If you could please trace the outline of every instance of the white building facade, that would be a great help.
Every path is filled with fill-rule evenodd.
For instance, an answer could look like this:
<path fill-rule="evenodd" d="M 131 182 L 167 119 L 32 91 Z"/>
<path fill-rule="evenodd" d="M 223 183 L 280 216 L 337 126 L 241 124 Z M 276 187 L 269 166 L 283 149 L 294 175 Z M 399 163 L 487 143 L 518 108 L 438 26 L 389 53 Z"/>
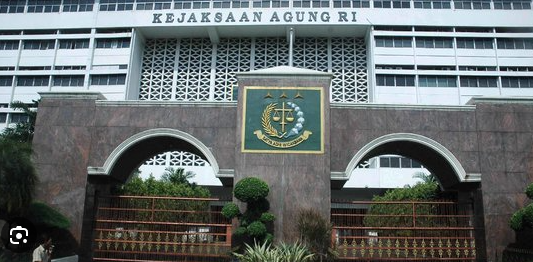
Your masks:
<path fill-rule="evenodd" d="M 285 65 L 333 73 L 330 102 L 335 106 L 348 106 L 363 103 L 406 105 L 463 105 L 475 96 L 533 96 L 533 14 L 531 0 L 200 0 L 7 0 L 0 3 L 0 130 L 10 124 L 26 120 L 23 115 L 9 107 L 14 100 L 29 103 L 39 98 L 38 92 L 55 91 L 99 91 L 109 100 L 174 101 L 188 103 L 218 102 L 235 103 L 236 73 Z M 381 187 L 378 180 L 391 181 L 385 167 L 376 164 L 367 169 L 382 167 L 380 178 L 347 187 Z M 411 163 L 400 182 L 410 179 L 413 173 L 424 169 Z M 154 165 L 163 156 L 157 156 L 147 163 Z M 194 160 L 190 166 L 205 166 Z M 177 161 L 178 165 L 187 166 L 187 161 Z M 189 160 L 195 156 L 180 156 Z"/>

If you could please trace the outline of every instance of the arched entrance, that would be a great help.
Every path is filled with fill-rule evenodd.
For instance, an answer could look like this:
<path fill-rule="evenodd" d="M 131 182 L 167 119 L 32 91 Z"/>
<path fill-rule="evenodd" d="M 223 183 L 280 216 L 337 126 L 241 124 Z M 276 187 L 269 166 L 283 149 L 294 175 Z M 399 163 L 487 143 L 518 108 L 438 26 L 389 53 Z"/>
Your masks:
<path fill-rule="evenodd" d="M 111 192 L 111 188 L 115 185 L 125 183 L 134 171 L 147 160 L 166 152 L 187 152 L 204 160 L 212 170 L 211 175 L 218 173 L 218 164 L 214 156 L 204 144 L 190 134 L 174 129 L 161 128 L 143 131 L 128 138 L 116 147 L 107 158 L 103 166 L 89 169 L 89 180 L 96 190 L 94 198 L 94 228 L 92 232 L 92 261 L 225 261 L 231 246 L 231 223 L 220 214 L 222 204 L 218 198 L 184 196 L 180 197 L 153 194 L 140 196 L 118 195 Z"/>
<path fill-rule="evenodd" d="M 332 220 L 334 227 L 333 239 L 338 250 L 341 260 L 379 261 L 383 260 L 406 261 L 420 260 L 429 261 L 473 261 L 477 259 L 476 236 L 474 214 L 473 192 L 479 187 L 479 175 L 466 173 L 458 159 L 442 145 L 429 137 L 411 133 L 396 133 L 382 136 L 371 141 L 357 151 L 347 166 L 345 173 L 350 177 L 342 190 L 333 191 Z M 407 163 L 405 167 L 411 167 L 408 163 L 417 163 L 435 176 L 440 187 L 439 194 L 429 200 L 423 197 L 424 192 L 432 192 L 431 182 L 392 189 L 386 187 L 378 188 L 370 188 L 361 185 L 355 186 L 361 179 L 359 172 L 366 171 L 369 167 L 358 169 L 364 161 L 371 159 L 378 163 L 371 168 L 383 168 L 383 158 L 391 159 L 396 158 Z M 373 194 L 386 196 L 380 198 L 372 197 Z M 396 172 L 402 172 L 399 165 Z M 381 179 L 391 178 L 390 174 Z M 364 174 L 373 174 L 371 171 Z"/>

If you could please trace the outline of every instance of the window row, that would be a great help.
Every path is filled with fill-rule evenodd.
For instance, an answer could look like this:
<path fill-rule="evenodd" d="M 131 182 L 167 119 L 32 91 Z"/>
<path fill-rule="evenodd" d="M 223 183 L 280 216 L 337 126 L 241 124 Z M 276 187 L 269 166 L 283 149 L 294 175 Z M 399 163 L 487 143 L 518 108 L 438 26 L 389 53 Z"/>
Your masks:
<path fill-rule="evenodd" d="M 498 76 L 459 76 L 459 83 L 461 87 L 485 88 L 486 87 L 498 87 Z M 457 87 L 457 76 L 434 76 L 420 75 L 418 78 L 418 87 Z M 376 82 L 378 86 L 415 86 L 415 75 L 386 75 L 378 74 L 376 77 Z M 533 88 L 533 77 L 501 77 L 502 88 Z"/>
<path fill-rule="evenodd" d="M 491 0 L 471 0 L 413 0 L 413 7 L 410 0 L 296 0 L 292 0 L 292 7 L 299 8 L 322 8 L 331 6 L 337 8 L 371 8 L 371 2 L 374 8 L 395 8 L 438 9 L 468 9 L 472 10 L 481 9 L 493 9 L 514 10 L 531 9 L 531 1 L 527 0 Z M 98 11 L 154 10 L 187 9 L 228 8 L 277 8 L 290 7 L 290 0 L 100 0 Z M 25 0 L 2 0 L 0 3 L 0 13 L 35 13 L 66 12 L 87 12 L 92 11 L 95 4 L 95 0 L 28 0 L 27 4 Z"/>
<path fill-rule="evenodd" d="M 457 71 L 457 67 L 459 71 L 477 71 L 486 72 L 491 71 L 514 72 L 533 72 L 533 66 L 500 66 L 499 71 L 496 66 L 473 66 L 471 65 L 467 66 L 463 66 L 459 65 L 458 67 L 454 66 L 444 65 L 417 65 L 416 67 L 413 65 L 404 65 L 382 64 L 376 64 L 374 69 L 391 70 L 415 70 L 415 68 L 418 70 L 425 70 L 448 71 Z"/>
<path fill-rule="evenodd" d="M 0 124 L 5 124 L 9 118 L 9 123 L 24 123 L 29 121 L 29 116 L 23 113 L 0 113 Z"/>
<path fill-rule="evenodd" d="M 379 166 L 382 168 L 422 168 L 421 164 L 415 160 L 409 159 L 409 158 L 393 156 L 389 157 L 381 156 L 379 158 Z"/>
<path fill-rule="evenodd" d="M 417 48 L 453 48 L 454 44 L 454 39 L 449 37 L 416 37 L 415 41 Z M 491 38 L 457 38 L 456 39 L 457 49 L 494 49 L 494 40 Z M 497 38 L 497 49 L 533 49 L 533 38 Z M 407 48 L 412 47 L 412 37 L 402 37 L 380 36 L 375 36 L 376 47 L 386 47 Z"/>
<path fill-rule="evenodd" d="M 126 74 L 106 74 L 104 75 L 91 75 L 90 81 L 90 85 L 125 85 Z M 57 75 L 52 77 L 52 86 L 83 86 L 85 78 L 84 75 Z M 49 86 L 50 76 L 16 76 L 16 86 Z M 0 76 L 0 86 L 12 86 L 13 80 L 13 76 Z"/>
<path fill-rule="evenodd" d="M 100 38 L 96 40 L 96 48 L 130 48 L 130 38 Z M 56 40 L 23 40 L 22 49 L 27 50 L 50 50 L 55 48 Z M 59 49 L 84 49 L 89 48 L 90 39 L 59 39 Z M 0 40 L 0 50 L 17 50 L 19 46 L 19 40 Z"/>

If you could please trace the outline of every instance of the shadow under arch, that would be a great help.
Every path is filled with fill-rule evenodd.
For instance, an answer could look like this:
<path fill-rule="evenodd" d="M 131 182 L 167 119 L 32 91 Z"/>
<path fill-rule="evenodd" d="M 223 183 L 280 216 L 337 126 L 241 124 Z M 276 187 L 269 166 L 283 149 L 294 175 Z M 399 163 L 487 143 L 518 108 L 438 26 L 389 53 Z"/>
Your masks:
<path fill-rule="evenodd" d="M 215 175 L 218 174 L 219 168 L 218 164 L 214 156 L 208 148 L 200 141 L 191 135 L 187 133 L 174 129 L 166 128 L 158 128 L 140 132 L 128 138 L 115 148 L 108 157 L 102 167 L 88 167 L 88 172 L 89 176 L 96 179 L 99 177 L 111 178 L 120 182 L 125 182 L 131 174 L 142 162 L 155 155 L 165 152 L 175 150 L 187 151 L 196 155 L 209 162 Z"/>
<path fill-rule="evenodd" d="M 389 154 L 401 155 L 416 160 L 424 165 L 425 168 L 435 175 L 444 189 L 448 189 L 456 187 L 461 183 L 468 182 L 481 182 L 481 178 L 480 174 L 467 174 L 458 159 L 447 149 L 439 143 L 427 137 L 421 135 L 410 133 L 395 133 L 382 136 L 372 141 L 360 149 L 354 156 L 349 163 L 346 169 L 345 174 L 348 179 L 352 172 L 360 162 L 380 155 Z"/>

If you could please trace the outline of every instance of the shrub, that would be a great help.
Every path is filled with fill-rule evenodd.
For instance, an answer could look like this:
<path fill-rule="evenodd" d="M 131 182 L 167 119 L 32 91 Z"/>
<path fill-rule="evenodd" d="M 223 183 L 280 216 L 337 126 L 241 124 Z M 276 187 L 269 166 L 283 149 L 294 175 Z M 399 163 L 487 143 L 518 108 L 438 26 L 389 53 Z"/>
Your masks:
<path fill-rule="evenodd" d="M 513 214 L 509 222 L 510 227 L 514 230 L 517 231 L 522 230 L 523 228 L 523 223 L 524 211 L 525 210 L 521 209 L 519 210 Z"/>
<path fill-rule="evenodd" d="M 336 257 L 336 253 L 331 248 L 331 236 L 332 226 L 326 218 L 315 209 L 303 209 L 298 212 L 296 219 L 296 228 L 301 240 L 310 250 L 313 253 L 322 261 L 331 261 Z"/>
<path fill-rule="evenodd" d="M 62 229 L 67 229 L 70 227 L 70 223 L 68 219 L 63 215 L 54 209 L 43 203 L 39 202 L 33 202 L 29 207 L 25 216 L 29 220 L 36 226 L 40 227 L 44 226 L 45 227 L 54 227 Z"/>
<path fill-rule="evenodd" d="M 249 177 L 241 180 L 235 185 L 234 196 L 238 199 L 244 202 L 254 202 L 262 199 L 267 196 L 269 192 L 269 188 L 266 182 L 254 177 Z"/>
<path fill-rule="evenodd" d="M 282 243 L 276 247 L 272 247 L 270 243 L 265 242 L 261 245 L 256 242 L 253 246 L 247 244 L 243 254 L 234 253 L 234 256 L 238 258 L 242 262 L 305 262 L 312 261 L 313 257 L 313 254 L 310 254 L 306 246 L 298 243 L 292 244 L 286 244 Z"/>
<path fill-rule="evenodd" d="M 527 187 L 525 192 L 528 197 L 528 198 L 533 200 L 533 183 L 531 184 Z"/>
<path fill-rule="evenodd" d="M 241 215 L 239 208 L 235 203 L 228 203 L 222 208 L 222 212 L 223 216 L 229 219 L 231 219 Z"/>
<path fill-rule="evenodd" d="M 265 224 L 260 221 L 254 221 L 247 226 L 247 231 L 250 236 L 255 238 L 259 238 L 264 237 L 267 233 L 267 229 L 265 225 Z"/>
<path fill-rule="evenodd" d="M 260 219 L 263 223 L 272 222 L 275 220 L 275 216 L 272 213 L 266 212 L 261 215 Z"/>
<path fill-rule="evenodd" d="M 522 222 L 524 227 L 533 228 L 533 203 L 529 204 L 529 205 L 522 209 L 523 211 L 523 220 Z"/>

